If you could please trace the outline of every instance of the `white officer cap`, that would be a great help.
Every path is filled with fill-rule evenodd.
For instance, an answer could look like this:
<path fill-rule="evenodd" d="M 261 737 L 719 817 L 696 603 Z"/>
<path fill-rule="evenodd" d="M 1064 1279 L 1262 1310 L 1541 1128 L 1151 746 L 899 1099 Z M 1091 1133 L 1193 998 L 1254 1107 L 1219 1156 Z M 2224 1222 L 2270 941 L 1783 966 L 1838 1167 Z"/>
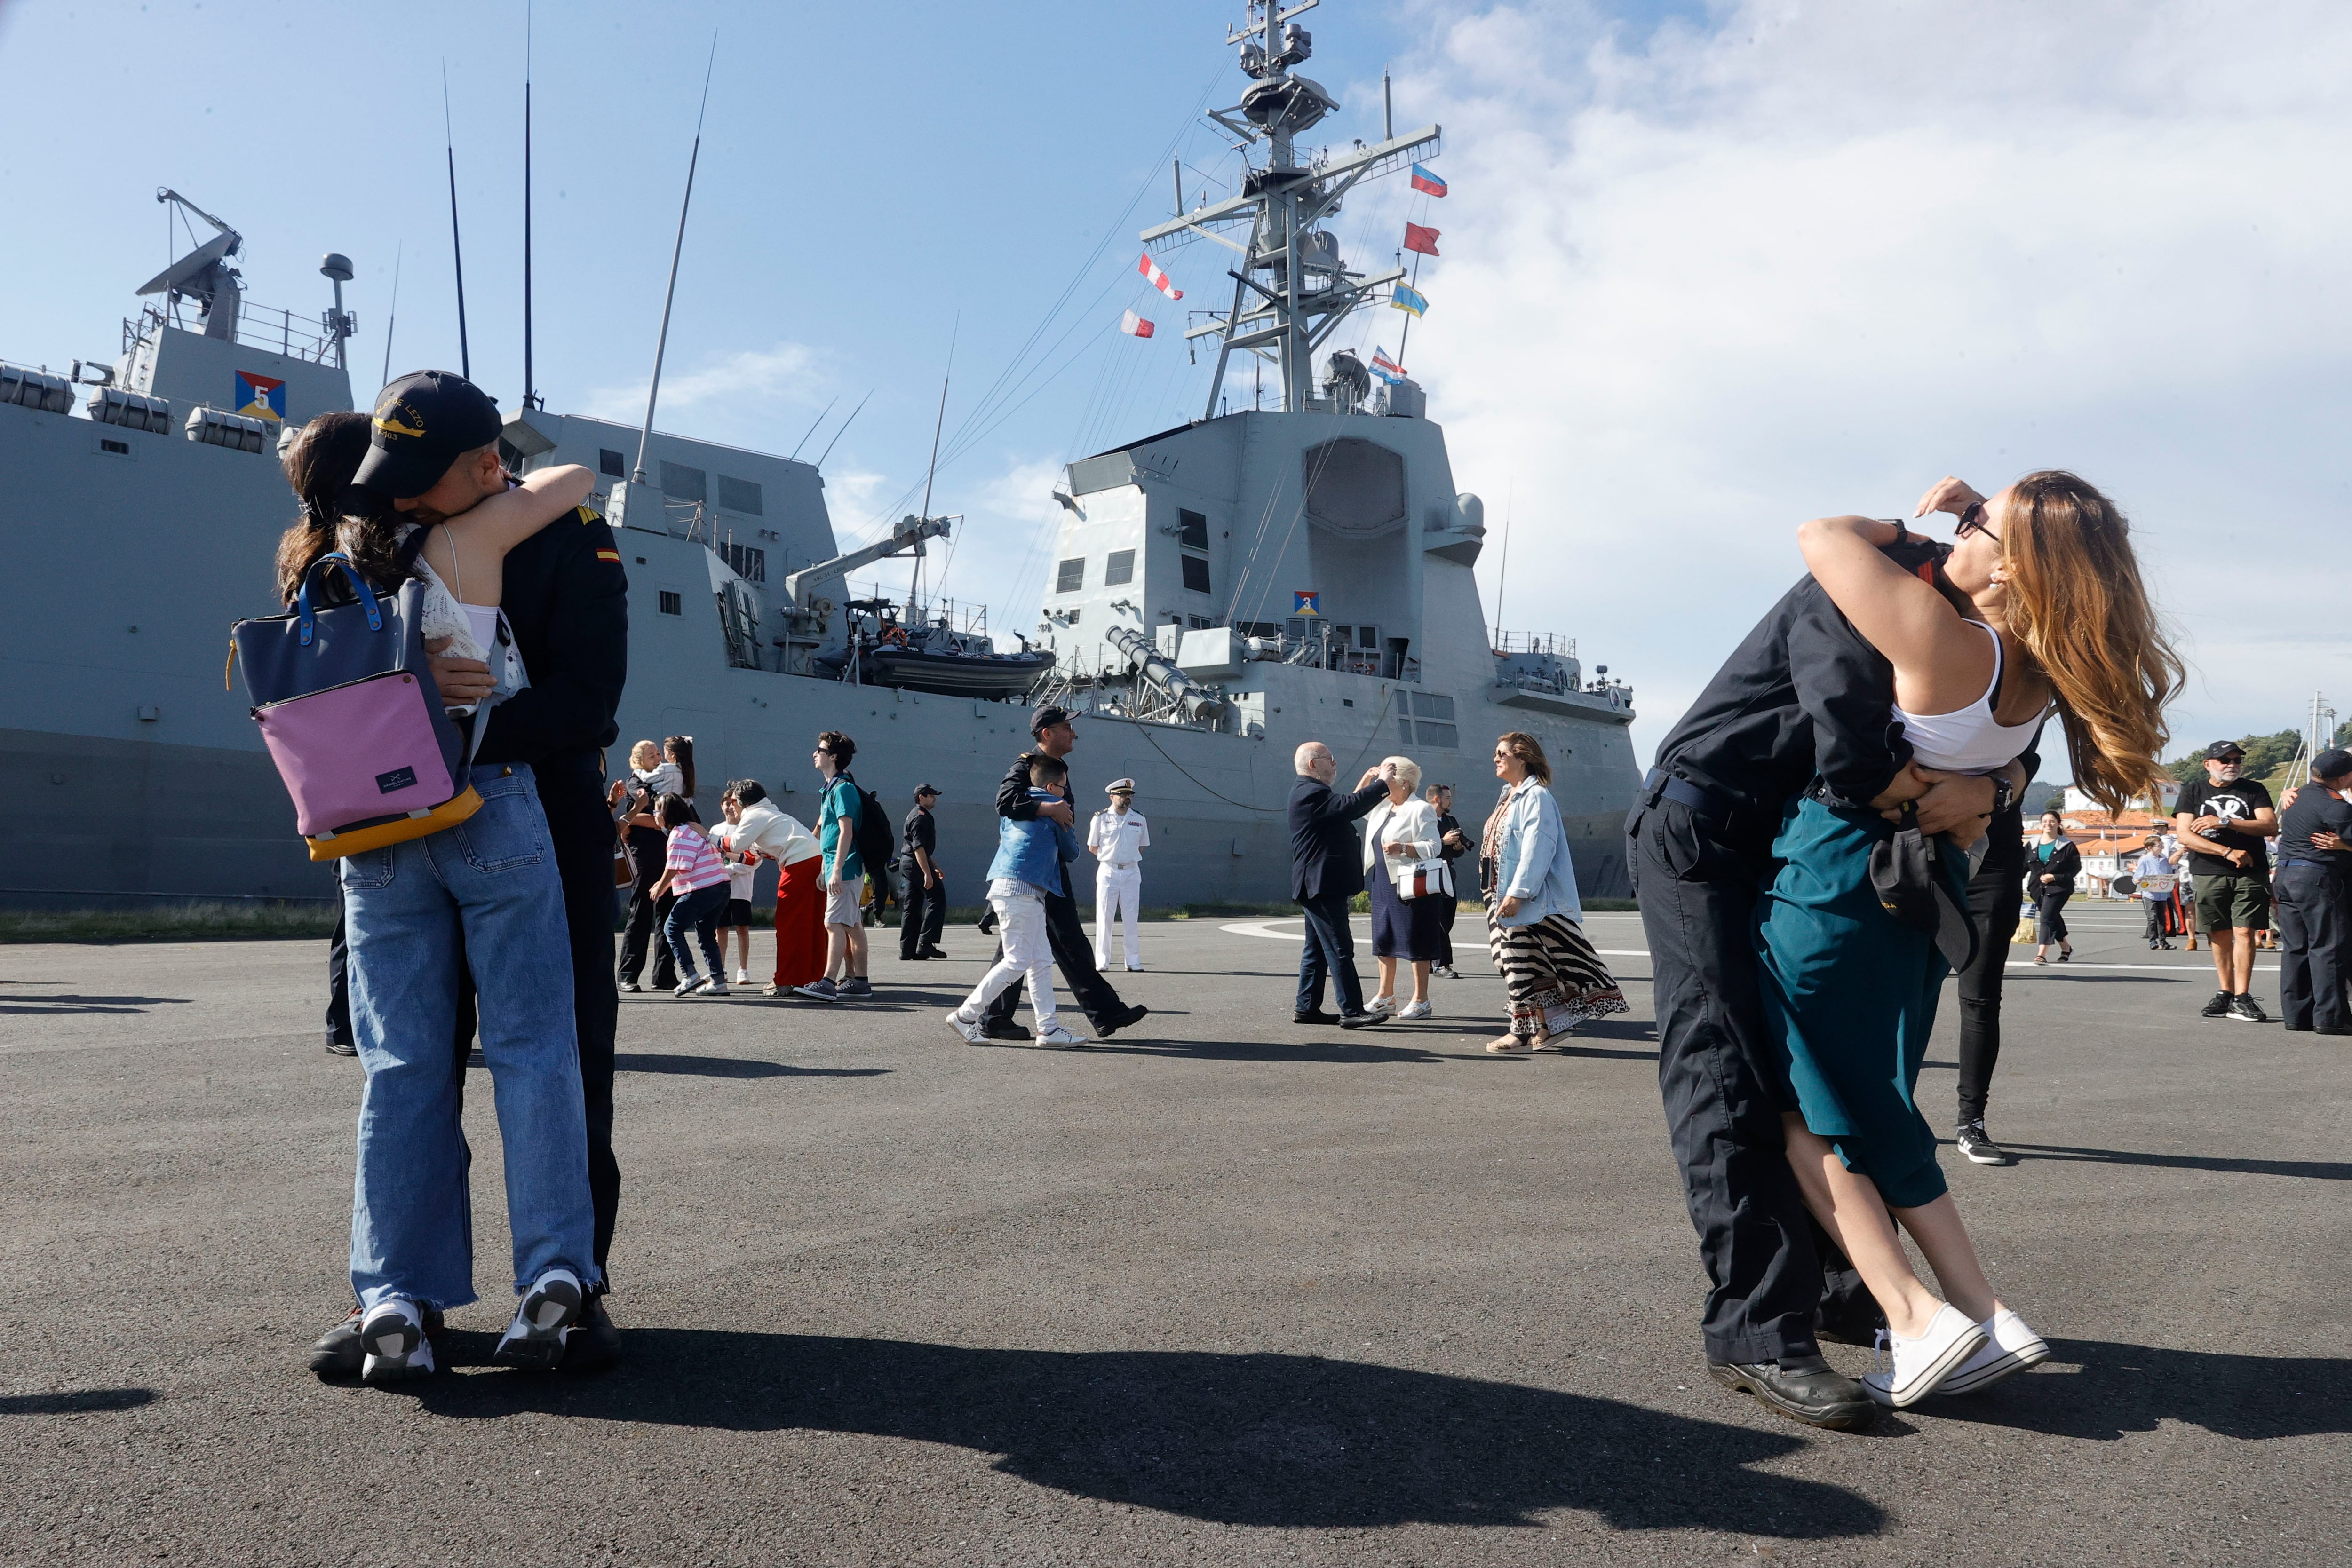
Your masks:
<path fill-rule="evenodd" d="M 1113 781 L 1106 787 L 1106 794 L 1113 796 L 1123 795 L 1133 796 L 1136 792 L 1136 786 L 1132 778 L 1123 778 Z"/>

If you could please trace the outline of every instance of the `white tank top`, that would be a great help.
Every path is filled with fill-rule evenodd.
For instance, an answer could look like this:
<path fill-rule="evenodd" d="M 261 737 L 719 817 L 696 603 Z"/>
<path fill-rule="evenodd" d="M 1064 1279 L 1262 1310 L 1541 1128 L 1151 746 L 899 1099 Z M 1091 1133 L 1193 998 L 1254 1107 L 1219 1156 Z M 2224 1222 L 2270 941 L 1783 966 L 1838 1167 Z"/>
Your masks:
<path fill-rule="evenodd" d="M 2020 726 L 2003 726 L 1996 720 L 1993 711 L 2002 675 L 2002 654 L 1999 634 L 1982 622 L 1971 622 L 1994 640 L 1995 665 L 1991 682 L 1984 696 L 1966 708 L 1941 715 L 1913 715 L 1895 706 L 1892 709 L 1920 766 L 1944 771 L 1976 774 L 1990 773 L 2006 765 L 2024 750 L 2048 711 Z"/>

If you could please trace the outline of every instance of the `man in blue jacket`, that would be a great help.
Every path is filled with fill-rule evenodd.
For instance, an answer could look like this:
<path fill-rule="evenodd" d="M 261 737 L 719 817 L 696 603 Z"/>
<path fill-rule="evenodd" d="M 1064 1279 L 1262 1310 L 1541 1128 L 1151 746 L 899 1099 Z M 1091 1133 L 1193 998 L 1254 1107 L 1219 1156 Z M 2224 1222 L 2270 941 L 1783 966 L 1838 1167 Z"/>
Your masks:
<path fill-rule="evenodd" d="M 1366 770 L 1352 794 L 1339 795 L 1330 788 L 1338 770 L 1335 758 L 1324 742 L 1311 741 L 1299 746 L 1294 757 L 1298 779 L 1287 809 L 1294 858 L 1293 895 L 1303 908 L 1306 922 L 1294 1018 L 1296 1023 L 1333 1023 L 1349 1030 L 1379 1021 L 1364 1009 L 1360 982 L 1354 967 L 1349 902 L 1364 888 L 1359 837 L 1353 824 L 1387 795 L 1388 785 L 1380 768 Z M 1336 1016 L 1321 1010 L 1327 972 L 1341 1011 Z"/>

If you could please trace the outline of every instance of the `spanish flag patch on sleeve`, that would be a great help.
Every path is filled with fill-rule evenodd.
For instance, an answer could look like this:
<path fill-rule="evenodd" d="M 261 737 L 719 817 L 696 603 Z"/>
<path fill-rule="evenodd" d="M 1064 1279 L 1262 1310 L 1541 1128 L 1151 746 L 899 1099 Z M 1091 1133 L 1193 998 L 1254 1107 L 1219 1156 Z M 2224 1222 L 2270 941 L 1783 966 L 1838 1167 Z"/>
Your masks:
<path fill-rule="evenodd" d="M 617 550 L 610 549 L 598 549 L 595 556 L 599 560 L 612 562 L 617 565 L 621 560 L 621 556 Z"/>

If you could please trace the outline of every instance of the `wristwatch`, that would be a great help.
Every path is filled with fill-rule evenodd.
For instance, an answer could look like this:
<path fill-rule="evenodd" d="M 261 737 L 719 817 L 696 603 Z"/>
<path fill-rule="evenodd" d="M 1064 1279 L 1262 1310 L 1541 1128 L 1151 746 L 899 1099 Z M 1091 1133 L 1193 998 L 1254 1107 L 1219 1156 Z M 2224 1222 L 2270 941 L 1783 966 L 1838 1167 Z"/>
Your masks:
<path fill-rule="evenodd" d="M 1991 775 L 1994 785 L 1993 814 L 1999 814 L 2007 810 L 2012 803 L 2016 793 L 2006 772 Z"/>

